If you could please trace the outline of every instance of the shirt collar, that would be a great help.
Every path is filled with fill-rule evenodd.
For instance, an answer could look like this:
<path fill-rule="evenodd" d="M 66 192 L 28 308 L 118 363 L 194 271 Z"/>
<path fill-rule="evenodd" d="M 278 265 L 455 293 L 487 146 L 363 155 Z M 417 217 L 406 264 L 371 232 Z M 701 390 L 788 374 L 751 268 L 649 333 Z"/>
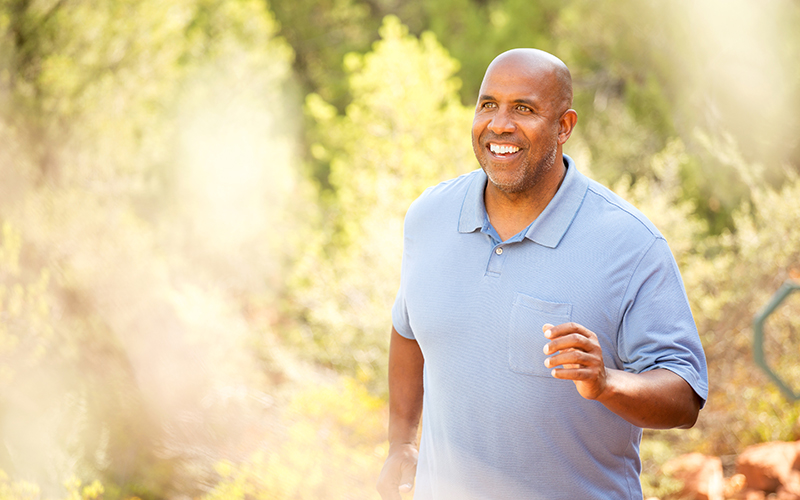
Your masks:
<path fill-rule="evenodd" d="M 555 248 L 561 240 L 570 225 L 582 203 L 589 185 L 588 179 L 578 171 L 573 160 L 568 155 L 563 155 L 567 168 L 565 177 L 560 187 L 545 209 L 527 229 L 524 236 L 534 242 L 549 248 Z M 478 170 L 467 190 L 462 206 L 458 229 L 459 233 L 469 233 L 482 228 L 486 217 L 486 211 L 484 201 L 484 192 L 487 181 L 487 176 L 483 170 Z"/>

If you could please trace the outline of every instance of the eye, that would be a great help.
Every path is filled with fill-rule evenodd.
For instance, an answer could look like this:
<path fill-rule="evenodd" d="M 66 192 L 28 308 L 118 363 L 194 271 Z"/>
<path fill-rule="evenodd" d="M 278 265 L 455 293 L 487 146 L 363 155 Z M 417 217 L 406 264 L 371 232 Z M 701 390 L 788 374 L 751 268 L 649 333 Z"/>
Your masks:
<path fill-rule="evenodd" d="M 493 109 L 497 107 L 496 103 L 492 102 L 483 102 L 481 106 L 482 109 Z"/>
<path fill-rule="evenodd" d="M 519 104 L 514 108 L 518 111 L 524 113 L 530 113 L 533 111 L 528 106 L 520 104 Z"/>

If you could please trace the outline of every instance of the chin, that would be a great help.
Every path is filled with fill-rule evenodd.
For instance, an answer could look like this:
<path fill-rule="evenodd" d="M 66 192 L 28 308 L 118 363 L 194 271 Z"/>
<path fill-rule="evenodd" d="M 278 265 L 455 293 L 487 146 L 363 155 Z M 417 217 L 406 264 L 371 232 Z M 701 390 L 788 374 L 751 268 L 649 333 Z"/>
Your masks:
<path fill-rule="evenodd" d="M 525 185 L 524 179 L 519 178 L 519 176 L 510 176 L 498 175 L 494 172 L 488 169 L 484 168 L 484 172 L 486 173 L 489 180 L 499 191 L 509 194 L 516 194 L 525 191 L 526 186 Z"/>

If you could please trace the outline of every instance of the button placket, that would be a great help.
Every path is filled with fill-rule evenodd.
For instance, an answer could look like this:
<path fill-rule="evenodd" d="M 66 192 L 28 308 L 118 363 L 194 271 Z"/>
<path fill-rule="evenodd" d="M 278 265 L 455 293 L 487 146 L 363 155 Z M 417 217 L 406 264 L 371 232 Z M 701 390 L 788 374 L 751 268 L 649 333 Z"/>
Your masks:
<path fill-rule="evenodd" d="M 487 273 L 492 275 L 499 276 L 502 270 L 503 262 L 505 258 L 506 254 L 503 246 L 497 245 L 493 250 L 489 257 L 489 260 L 487 269 Z"/>

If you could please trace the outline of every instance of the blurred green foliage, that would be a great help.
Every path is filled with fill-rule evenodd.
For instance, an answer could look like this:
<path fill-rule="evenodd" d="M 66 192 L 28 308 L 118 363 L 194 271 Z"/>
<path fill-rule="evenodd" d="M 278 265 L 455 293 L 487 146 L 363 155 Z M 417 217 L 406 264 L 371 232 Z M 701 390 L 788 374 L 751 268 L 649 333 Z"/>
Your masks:
<path fill-rule="evenodd" d="M 425 188 L 472 168 L 474 163 L 469 137 L 470 113 L 457 99 L 458 81 L 452 78 L 458 67 L 430 34 L 419 39 L 409 35 L 396 17 L 387 17 L 381 29 L 382 39 L 374 45 L 373 51 L 364 56 L 351 53 L 345 59 L 353 99 L 342 116 L 317 94 L 309 94 L 305 108 L 315 123 L 312 155 L 330 164 L 330 187 L 318 186 L 317 197 L 321 202 L 313 231 L 315 238 L 309 241 L 293 275 L 291 299 L 304 318 L 292 338 L 314 359 L 354 375 L 385 389 L 386 333 L 391 322 L 390 310 L 396 291 L 402 254 L 402 225 L 406 208 Z"/>
<path fill-rule="evenodd" d="M 12 481 L 5 472 L 0 469 L 0 499 L 5 500 L 34 500 L 42 497 L 40 489 L 37 485 L 23 481 Z M 63 483 L 63 487 L 67 490 L 67 495 L 63 498 L 66 500 L 96 500 L 103 497 L 105 490 L 101 483 L 96 480 L 87 485 L 83 485 L 79 479 L 73 477 Z"/>
<path fill-rule="evenodd" d="M 357 381 L 346 378 L 338 384 L 324 383 L 315 387 L 307 387 L 297 392 L 287 404 L 284 415 L 286 426 L 280 436 L 269 449 L 257 452 L 243 463 L 221 462 L 216 465 L 220 480 L 203 500 L 241 500 L 248 499 L 269 500 L 282 498 L 304 500 L 324 498 L 359 499 L 374 496 L 374 482 L 380 471 L 381 460 L 389 448 L 382 445 L 386 415 L 384 402 L 373 396 Z"/>
<path fill-rule="evenodd" d="M 751 361 L 749 320 L 800 263 L 800 119 L 792 111 L 800 105 L 800 6 L 788 0 L 757 7 L 745 1 L 613 2 L 488 0 L 272 0 L 112 0 L 108 2 L 0 0 L 0 471 L 0 498 L 59 498 L 106 498 L 376 498 L 372 488 L 386 451 L 386 368 L 391 306 L 398 285 L 404 212 L 427 186 L 476 168 L 469 142 L 471 111 L 485 67 L 501 50 L 532 45 L 558 54 L 572 69 L 579 124 L 565 150 L 588 173 L 640 207 L 667 236 L 681 270 L 709 362 L 712 396 L 691 431 L 645 432 L 642 481 L 647 495 L 667 495 L 680 485 L 660 473 L 660 464 L 686 451 L 733 455 L 751 443 L 800 438 L 800 407 L 783 399 Z M 766 354 L 787 380 L 797 380 L 798 299 L 786 302 L 767 328 Z"/>

